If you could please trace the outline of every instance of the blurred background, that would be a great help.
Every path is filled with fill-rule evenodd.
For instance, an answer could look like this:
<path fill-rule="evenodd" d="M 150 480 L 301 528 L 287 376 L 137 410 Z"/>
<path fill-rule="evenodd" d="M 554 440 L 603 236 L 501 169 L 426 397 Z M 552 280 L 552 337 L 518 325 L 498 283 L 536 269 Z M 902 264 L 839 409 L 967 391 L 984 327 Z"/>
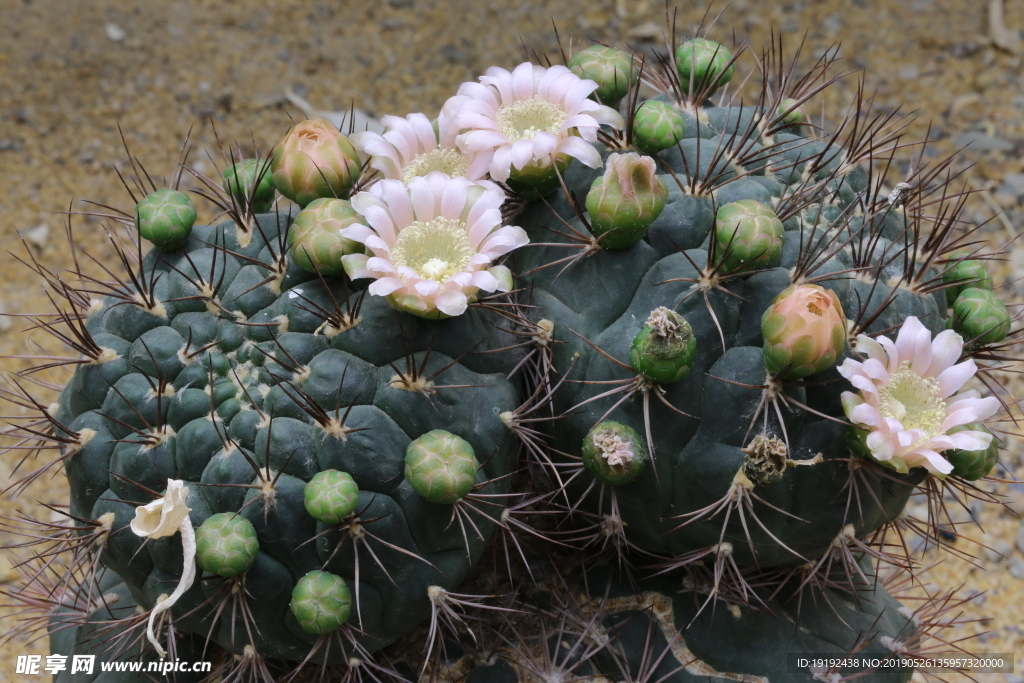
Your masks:
<path fill-rule="evenodd" d="M 129 167 L 118 127 L 132 153 L 154 177 L 171 175 L 182 143 L 191 130 L 192 165 L 206 173 L 223 164 L 217 141 L 239 144 L 246 154 L 271 148 L 291 123 L 316 110 L 339 112 L 354 105 L 369 117 L 421 111 L 432 117 L 462 81 L 474 79 L 490 65 L 514 66 L 525 59 L 524 46 L 560 61 L 555 27 L 562 41 L 599 41 L 646 51 L 663 46 L 667 10 L 661 0 L 626 0 L 473 2 L 468 0 L 287 1 L 181 0 L 171 3 L 118 0 L 0 0 L 0 242 L 16 255 L 28 249 L 57 272 L 70 262 L 64 234 L 68 211 L 91 211 L 86 199 L 131 210 L 130 200 L 114 170 Z M 737 0 L 711 6 L 709 18 L 722 14 L 708 36 L 727 44 L 748 39 L 755 54 L 780 35 L 793 53 L 804 36 L 803 62 L 811 62 L 831 46 L 839 45 L 839 70 L 853 72 L 818 101 L 836 118 L 852 100 L 862 75 L 879 114 L 897 108 L 917 115 L 907 140 L 932 139 L 930 155 L 943 156 L 967 145 L 958 166 L 975 194 L 968 208 L 968 221 L 985 225 L 985 237 L 1008 253 L 995 280 L 1015 280 L 1004 298 L 1021 301 L 1024 290 L 1024 246 L 1011 241 L 1024 227 L 1024 0 L 812 0 L 788 2 Z M 978 680 L 1024 682 L 1024 527 L 1011 510 L 986 509 L 979 514 L 984 529 L 964 532 L 983 547 L 960 540 L 963 549 L 977 556 L 976 566 L 951 560 L 924 573 L 924 582 L 985 592 L 964 609 L 973 622 L 957 628 L 954 638 L 983 634 L 963 647 L 973 652 L 1017 652 L 1019 673 L 979 675 Z M 34 276 L 8 253 L 0 254 L 0 312 L 16 314 L 47 310 L 48 304 Z M 25 320 L 0 316 L 0 356 L 60 351 L 40 333 L 24 334 Z M 60 477 L 41 481 L 16 501 L 0 498 L 0 516 L 23 510 L 47 517 L 52 513 L 31 501 L 61 504 L 65 495 Z M 102 260 L 110 258 L 99 218 L 73 216 L 76 242 Z M 15 654 L 48 654 L 46 643 L 13 641 L 0 649 L 0 680 L 13 675 Z M 685 37 L 708 10 L 704 0 L 678 2 L 678 27 Z M 0 460 L 0 490 L 10 482 L 17 460 L 9 453 Z M 1000 485 L 1018 511 L 1024 509 L 1024 485 Z M 1016 444 L 1003 452 L 1004 461 L 1021 476 L 1021 454 Z M 13 580 L 16 560 L 0 556 L 0 583 Z M 18 616 L 0 610 L 0 633 L 14 626 Z M 16 371 L 29 361 L 0 359 L 0 371 Z M 740 73 L 755 67 L 752 54 L 739 59 Z M 207 205 L 199 220 L 215 217 Z"/>

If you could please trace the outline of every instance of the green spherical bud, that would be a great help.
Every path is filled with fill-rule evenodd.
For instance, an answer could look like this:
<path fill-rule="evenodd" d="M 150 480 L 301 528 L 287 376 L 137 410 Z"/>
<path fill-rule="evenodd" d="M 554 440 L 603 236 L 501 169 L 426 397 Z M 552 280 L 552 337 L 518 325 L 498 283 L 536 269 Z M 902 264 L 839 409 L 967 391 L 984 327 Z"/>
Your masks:
<path fill-rule="evenodd" d="M 988 475 L 994 467 L 998 459 L 999 441 L 986 426 L 980 423 L 971 423 L 950 429 L 947 433 L 951 434 L 963 431 L 979 431 L 992 435 L 992 439 L 988 447 L 984 449 L 973 451 L 958 449 L 947 451 L 942 453 L 953 466 L 953 470 L 950 474 L 968 481 L 975 481 Z"/>
<path fill-rule="evenodd" d="M 734 65 L 729 64 L 733 56 L 729 50 L 717 42 L 705 39 L 697 38 L 683 43 L 675 50 L 675 61 L 683 91 L 689 93 L 713 84 L 713 89 L 723 86 L 731 80 L 734 72 Z"/>
<path fill-rule="evenodd" d="M 956 252 L 949 258 L 957 260 L 949 264 L 941 276 L 944 283 L 951 284 L 945 290 L 948 305 L 952 306 L 963 291 L 970 288 L 993 290 L 994 286 L 993 280 L 982 260 L 968 259 L 969 252 Z"/>
<path fill-rule="evenodd" d="M 472 490 L 479 467 L 472 446 L 465 440 L 447 431 L 436 429 L 420 436 L 408 445 L 405 463 L 405 477 L 417 493 L 430 502 L 438 504 L 451 504 L 464 497 Z"/>
<path fill-rule="evenodd" d="M 134 217 L 135 225 L 141 236 L 165 252 L 174 251 L 182 247 L 187 241 L 197 217 L 196 209 L 190 197 L 183 192 L 164 188 L 149 194 L 136 205 Z"/>
<path fill-rule="evenodd" d="M 724 272 L 741 271 L 773 266 L 781 257 L 785 239 L 784 226 L 771 208 L 754 200 L 747 199 L 723 205 L 717 210 L 715 226 L 716 240 L 715 260 L 721 260 Z"/>
<path fill-rule="evenodd" d="M 273 181 L 269 161 L 258 159 L 246 159 L 236 163 L 223 172 L 224 188 L 233 197 L 236 204 L 243 208 L 248 206 L 253 213 L 268 213 L 272 207 L 276 191 Z"/>
<path fill-rule="evenodd" d="M 779 294 L 762 316 L 761 325 L 766 369 L 774 375 L 786 368 L 785 379 L 797 379 L 820 372 L 832 366 L 843 352 L 846 341 L 846 319 L 839 299 L 833 291 L 814 284 L 793 285 Z"/>
<path fill-rule="evenodd" d="M 775 115 L 779 118 L 781 123 L 796 127 L 809 123 L 810 119 L 806 111 L 803 107 L 798 105 L 797 100 L 790 98 L 785 98 L 779 105 Z"/>
<path fill-rule="evenodd" d="M 991 290 L 970 287 L 962 291 L 954 302 L 950 319 L 952 328 L 962 336 L 968 345 L 977 346 L 996 343 L 1006 338 L 1011 328 L 1011 316 L 1002 300 Z"/>
<path fill-rule="evenodd" d="M 242 574 L 251 567 L 260 549 L 256 530 L 250 521 L 235 512 L 215 514 L 205 520 L 195 532 L 196 542 L 196 560 L 199 567 L 204 571 L 228 578 Z"/>
<path fill-rule="evenodd" d="M 663 182 L 657 177 L 655 164 L 652 158 L 632 153 L 611 154 L 608 158 L 604 175 L 595 180 L 586 198 L 586 206 L 593 232 L 599 239 L 601 246 L 611 249 L 628 248 L 644 237 L 648 228 L 661 213 L 667 201 L 668 191 Z"/>
<path fill-rule="evenodd" d="M 684 121 L 680 112 L 669 104 L 665 102 L 650 100 L 641 105 L 637 110 L 633 120 L 632 129 L 632 143 L 639 150 L 645 154 L 652 155 L 676 145 L 683 137 L 685 129 Z"/>
<path fill-rule="evenodd" d="M 359 500 L 359 489 L 353 478 L 349 473 L 336 470 L 326 470 L 315 474 L 304 487 L 304 506 L 308 513 L 316 520 L 331 524 L 337 524 L 355 511 Z"/>
<path fill-rule="evenodd" d="M 289 607 L 302 629 L 311 634 L 323 634 L 333 632 L 339 628 L 348 620 L 351 610 L 352 596 L 346 582 L 342 577 L 323 571 L 311 571 L 300 579 L 293 590 Z"/>
<path fill-rule="evenodd" d="M 554 156 L 554 164 L 545 158 L 532 160 L 522 168 L 511 167 L 509 179 L 505 182 L 515 193 L 525 200 L 532 201 L 549 195 L 560 187 L 559 175 L 564 173 L 568 167 L 571 160 L 570 156 L 557 152 Z"/>
<path fill-rule="evenodd" d="M 362 245 L 341 235 L 340 230 L 364 220 L 352 207 L 348 201 L 343 199 L 321 198 L 310 202 L 298 215 L 290 227 L 287 236 L 290 254 L 295 263 L 308 272 L 318 272 L 322 275 L 340 277 L 345 273 L 342 261 L 343 256 L 362 251 Z"/>
<path fill-rule="evenodd" d="M 689 373 L 694 360 L 696 349 L 696 340 L 690 325 L 681 315 L 665 307 L 660 307 L 652 311 L 644 326 L 633 340 L 630 351 L 630 363 L 634 370 L 647 380 L 664 384 L 674 383 L 683 380 Z"/>
<path fill-rule="evenodd" d="M 647 457 L 647 449 L 643 439 L 637 431 L 616 421 L 606 420 L 593 427 L 584 439 L 581 451 L 584 466 L 600 483 L 613 485 L 626 484 L 634 480 L 644 468 Z"/>
<path fill-rule="evenodd" d="M 318 198 L 348 198 L 349 194 L 359 177 L 361 170 L 358 154 L 351 142 L 324 118 L 299 122 L 292 127 L 284 138 L 275 148 L 271 163 L 273 183 L 280 193 L 303 207 Z"/>
<path fill-rule="evenodd" d="M 567 63 L 567 67 L 580 78 L 592 80 L 599 84 L 595 94 L 602 103 L 614 106 L 622 99 L 637 82 L 639 74 L 638 69 L 634 68 L 631 56 L 627 53 L 614 48 L 600 45 L 591 45 L 573 55 Z"/>

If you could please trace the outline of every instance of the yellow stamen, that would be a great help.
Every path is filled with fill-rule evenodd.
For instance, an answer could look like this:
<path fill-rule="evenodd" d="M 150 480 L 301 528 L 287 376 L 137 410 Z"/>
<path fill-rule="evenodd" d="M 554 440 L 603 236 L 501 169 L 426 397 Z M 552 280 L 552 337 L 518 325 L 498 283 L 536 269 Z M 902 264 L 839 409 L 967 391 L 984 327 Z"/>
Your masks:
<path fill-rule="evenodd" d="M 560 131 L 563 123 L 568 117 L 565 111 L 554 104 L 536 95 L 529 99 L 517 101 L 499 108 L 496 117 L 499 130 L 509 141 L 516 142 L 521 140 L 532 139 L 540 132 L 546 132 L 557 135 Z"/>

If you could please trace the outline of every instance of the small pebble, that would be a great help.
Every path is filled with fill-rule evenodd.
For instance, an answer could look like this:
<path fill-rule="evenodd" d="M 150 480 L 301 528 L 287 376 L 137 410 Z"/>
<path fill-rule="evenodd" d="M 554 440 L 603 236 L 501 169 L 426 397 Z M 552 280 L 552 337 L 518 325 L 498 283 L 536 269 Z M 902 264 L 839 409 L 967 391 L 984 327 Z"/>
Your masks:
<path fill-rule="evenodd" d="M 47 223 L 43 223 L 21 233 L 23 238 L 30 243 L 42 248 L 46 246 L 48 242 L 49 232 L 49 227 Z"/>
<path fill-rule="evenodd" d="M 1010 173 L 1003 177 L 1002 185 L 1006 192 L 1011 192 L 1018 196 L 1024 195 L 1024 173 Z"/>
<path fill-rule="evenodd" d="M 119 42 L 125 39 L 127 33 L 121 27 L 113 23 L 108 23 L 105 28 L 106 35 L 112 42 Z"/>
<path fill-rule="evenodd" d="M 1024 555 L 1024 523 L 1022 521 L 1015 540 L 1015 544 L 1018 550 Z"/>
<path fill-rule="evenodd" d="M 958 147 L 967 147 L 966 152 L 984 153 L 992 151 L 1001 152 L 1008 152 L 1014 149 L 1015 145 L 1013 142 L 997 137 L 986 135 L 978 131 L 969 131 L 956 136 L 953 143 Z"/>
<path fill-rule="evenodd" d="M 1024 579 L 1024 560 L 1018 559 L 1014 559 L 1009 566 L 1009 573 L 1015 578 L 1020 579 Z"/>
<path fill-rule="evenodd" d="M 993 563 L 1000 562 L 1011 554 L 1013 550 L 1012 545 L 1008 542 L 999 538 L 988 547 L 984 548 L 983 552 L 987 560 Z"/>

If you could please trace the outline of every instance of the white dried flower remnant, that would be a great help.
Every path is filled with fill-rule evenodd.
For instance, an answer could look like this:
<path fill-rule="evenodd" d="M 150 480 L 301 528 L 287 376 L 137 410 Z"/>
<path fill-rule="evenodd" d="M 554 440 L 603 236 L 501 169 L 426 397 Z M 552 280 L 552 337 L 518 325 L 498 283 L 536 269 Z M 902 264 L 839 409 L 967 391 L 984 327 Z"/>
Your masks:
<path fill-rule="evenodd" d="M 610 466 L 619 467 L 632 462 L 636 457 L 630 443 L 624 439 L 616 431 L 608 430 L 594 435 L 594 443 L 602 456 Z"/>
<path fill-rule="evenodd" d="M 909 183 L 903 182 L 899 182 L 895 187 L 892 192 L 888 195 L 887 200 L 889 205 L 894 208 L 898 208 L 902 207 L 911 191 L 912 187 Z"/>
<path fill-rule="evenodd" d="M 171 608 L 182 595 L 192 586 L 195 576 L 195 564 L 196 544 L 194 531 L 189 516 L 190 509 L 185 503 L 188 493 L 188 489 L 182 480 L 168 480 L 164 496 L 145 505 L 137 507 L 135 516 L 130 525 L 133 532 L 138 536 L 153 539 L 171 536 L 181 531 L 184 560 L 183 571 L 178 584 L 172 594 L 162 597 L 151 610 L 147 627 L 147 638 L 161 657 L 166 657 L 166 652 L 156 638 L 154 632 L 155 619 L 161 613 Z"/>
<path fill-rule="evenodd" d="M 666 307 L 662 306 L 653 310 L 646 321 L 645 326 L 651 327 L 656 335 L 662 338 L 668 338 L 673 337 L 678 333 L 683 321 L 679 315 Z"/>

